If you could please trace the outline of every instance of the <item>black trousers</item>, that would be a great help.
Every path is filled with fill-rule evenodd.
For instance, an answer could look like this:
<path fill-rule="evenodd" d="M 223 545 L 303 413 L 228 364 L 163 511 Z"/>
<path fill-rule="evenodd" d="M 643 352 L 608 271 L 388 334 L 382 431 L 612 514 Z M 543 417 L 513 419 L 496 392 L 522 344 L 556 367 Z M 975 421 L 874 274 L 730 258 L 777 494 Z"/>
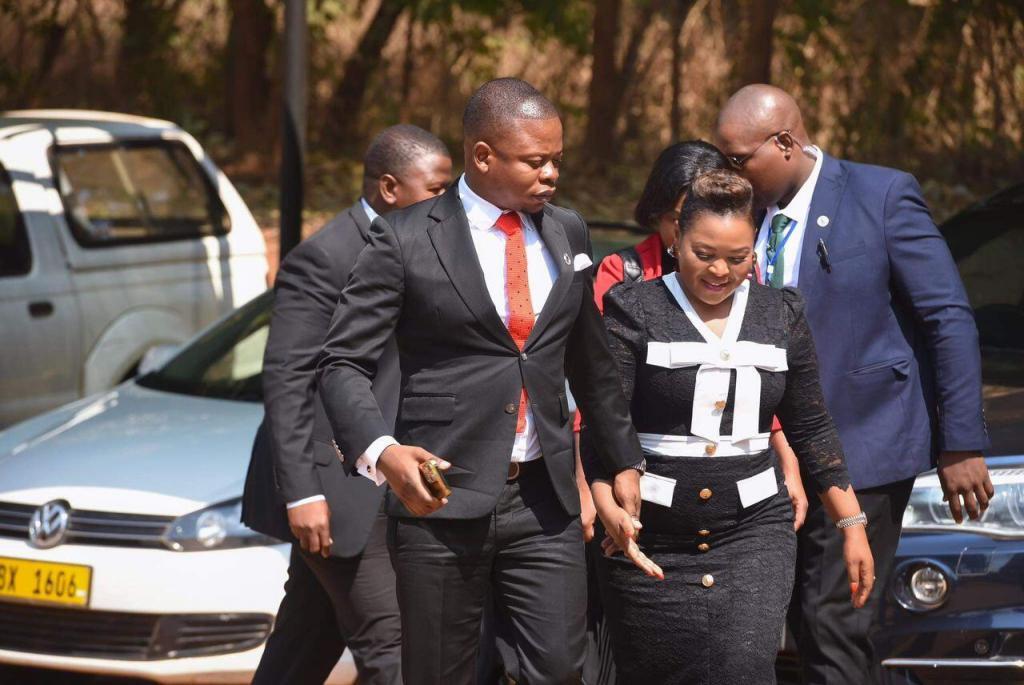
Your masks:
<path fill-rule="evenodd" d="M 828 517 L 817 498 L 812 497 L 806 522 L 798 535 L 797 569 L 793 597 L 790 605 L 789 624 L 797 645 L 805 683 L 812 685 L 866 685 L 880 682 L 880 666 L 869 637 L 869 629 L 878 612 L 882 595 L 888 586 L 901 531 L 903 514 L 909 500 L 914 479 L 856 491 L 858 500 L 868 519 L 868 536 L 875 563 L 876 579 L 873 592 L 864 608 L 855 610 L 850 603 L 849 581 L 843 554 L 843 536 Z"/>
<path fill-rule="evenodd" d="M 330 598 L 304 561 L 299 547 L 293 544 L 284 595 L 278 611 L 273 630 L 268 639 L 253 681 L 254 685 L 322 685 L 341 656 L 346 644 L 338 628 Z"/>
<path fill-rule="evenodd" d="M 294 547 L 285 596 L 254 681 L 255 685 L 323 683 L 346 646 L 352 651 L 361 685 L 392 685 L 401 683 L 401 625 L 395 588 L 395 577 L 386 543 L 387 516 L 380 513 L 363 554 L 353 558 L 325 558 L 303 552 Z"/>
<path fill-rule="evenodd" d="M 582 685 L 616 685 L 615 665 L 610 633 L 600 597 L 596 565 L 602 556 L 600 545 L 603 536 L 586 545 L 588 594 L 586 620 L 585 655 L 582 670 Z M 481 653 L 478 660 L 477 685 L 504 685 L 510 681 L 518 682 L 520 678 L 512 628 L 507 614 L 490 601 L 485 606 L 481 637 Z"/>
<path fill-rule="evenodd" d="M 560 507 L 542 462 L 525 464 L 518 479 L 506 485 L 491 516 L 466 520 L 395 518 L 390 521 L 389 543 L 397 576 L 403 633 L 403 674 L 406 685 L 461 685 L 474 682 L 485 604 L 492 600 L 507 617 L 512 631 L 520 685 L 579 684 L 584 652 L 586 597 L 586 575 L 582 529 L 578 516 L 570 516 Z"/>

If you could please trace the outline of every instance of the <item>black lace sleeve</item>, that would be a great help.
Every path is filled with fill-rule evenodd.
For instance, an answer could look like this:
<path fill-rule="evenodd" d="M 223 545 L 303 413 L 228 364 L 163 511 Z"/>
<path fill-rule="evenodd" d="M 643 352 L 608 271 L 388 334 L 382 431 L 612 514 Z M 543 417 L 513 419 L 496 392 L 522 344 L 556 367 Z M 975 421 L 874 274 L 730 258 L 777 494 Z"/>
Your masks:
<path fill-rule="evenodd" d="M 812 335 L 805 315 L 803 298 L 794 288 L 784 288 L 783 292 L 788 328 L 790 332 L 787 354 L 788 369 L 784 394 L 776 410 L 786 436 L 803 468 L 809 476 L 816 491 L 822 494 L 833 485 L 845 490 L 850 484 L 844 456 L 837 431 L 825 404 L 819 378 L 818 364 Z"/>
<path fill-rule="evenodd" d="M 637 369 L 644 361 L 646 353 L 646 329 L 643 320 L 643 307 L 638 296 L 639 285 L 625 283 L 614 286 L 604 297 L 604 321 L 608 336 L 609 347 L 616 362 L 627 405 L 631 406 Z M 581 457 L 588 480 L 609 478 L 593 446 L 591 431 L 584 425 L 581 435 Z"/>

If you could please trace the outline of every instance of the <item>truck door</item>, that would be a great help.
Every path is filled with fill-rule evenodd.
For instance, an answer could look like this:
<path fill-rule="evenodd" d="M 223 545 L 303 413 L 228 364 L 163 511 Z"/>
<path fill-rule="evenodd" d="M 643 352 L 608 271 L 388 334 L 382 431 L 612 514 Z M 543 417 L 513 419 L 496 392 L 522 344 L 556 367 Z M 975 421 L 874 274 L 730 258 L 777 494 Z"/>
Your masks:
<path fill-rule="evenodd" d="M 67 265 L 56 230 L 53 212 L 61 212 L 59 200 L 38 182 L 50 174 L 47 153 L 53 138 L 48 131 L 35 129 L 0 141 L 0 346 L 0 428 L 79 398 L 81 378 L 80 316 Z"/>

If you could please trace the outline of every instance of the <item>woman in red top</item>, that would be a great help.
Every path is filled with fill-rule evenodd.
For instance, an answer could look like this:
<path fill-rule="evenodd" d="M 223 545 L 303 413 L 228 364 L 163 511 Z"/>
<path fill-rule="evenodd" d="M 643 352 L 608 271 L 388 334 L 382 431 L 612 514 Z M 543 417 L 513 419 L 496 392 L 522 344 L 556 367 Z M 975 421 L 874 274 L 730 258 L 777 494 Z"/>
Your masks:
<path fill-rule="evenodd" d="M 652 235 L 635 246 L 614 252 L 603 259 L 596 270 L 594 288 L 596 304 L 603 313 L 604 295 L 618 283 L 652 280 L 677 269 L 677 258 L 667 250 L 677 241 L 679 229 L 678 218 L 692 181 L 702 173 L 716 169 L 731 169 L 729 162 L 715 146 L 702 140 L 677 142 L 661 152 L 655 162 L 634 212 L 636 222 L 652 231 Z M 796 457 L 776 421 L 773 426 L 771 444 L 778 455 L 794 510 L 794 523 L 796 530 L 802 525 L 806 514 L 807 502 Z M 581 427 L 581 418 L 577 413 L 575 428 L 578 434 Z"/>
<path fill-rule="evenodd" d="M 654 164 L 634 212 L 635 222 L 651 231 L 652 235 L 635 246 L 614 252 L 603 259 L 596 272 L 594 289 L 597 306 L 603 311 L 604 294 L 613 286 L 624 281 L 652 280 L 676 269 L 676 259 L 668 253 L 668 247 L 672 245 L 678 228 L 677 222 L 684 196 L 695 177 L 709 170 L 731 168 L 726 159 L 716 147 L 703 141 L 686 141 L 671 145 L 661 152 Z"/>

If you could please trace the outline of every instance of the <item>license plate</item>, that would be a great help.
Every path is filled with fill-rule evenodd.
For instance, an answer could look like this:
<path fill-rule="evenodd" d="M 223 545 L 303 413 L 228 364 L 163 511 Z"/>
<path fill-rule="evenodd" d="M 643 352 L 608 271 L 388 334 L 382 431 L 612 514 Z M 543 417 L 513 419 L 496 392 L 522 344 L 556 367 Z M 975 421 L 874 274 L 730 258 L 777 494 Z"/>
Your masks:
<path fill-rule="evenodd" d="M 84 607 L 88 606 L 91 586 L 92 570 L 89 566 L 47 562 L 4 557 L 0 557 L 0 600 L 40 602 Z"/>

